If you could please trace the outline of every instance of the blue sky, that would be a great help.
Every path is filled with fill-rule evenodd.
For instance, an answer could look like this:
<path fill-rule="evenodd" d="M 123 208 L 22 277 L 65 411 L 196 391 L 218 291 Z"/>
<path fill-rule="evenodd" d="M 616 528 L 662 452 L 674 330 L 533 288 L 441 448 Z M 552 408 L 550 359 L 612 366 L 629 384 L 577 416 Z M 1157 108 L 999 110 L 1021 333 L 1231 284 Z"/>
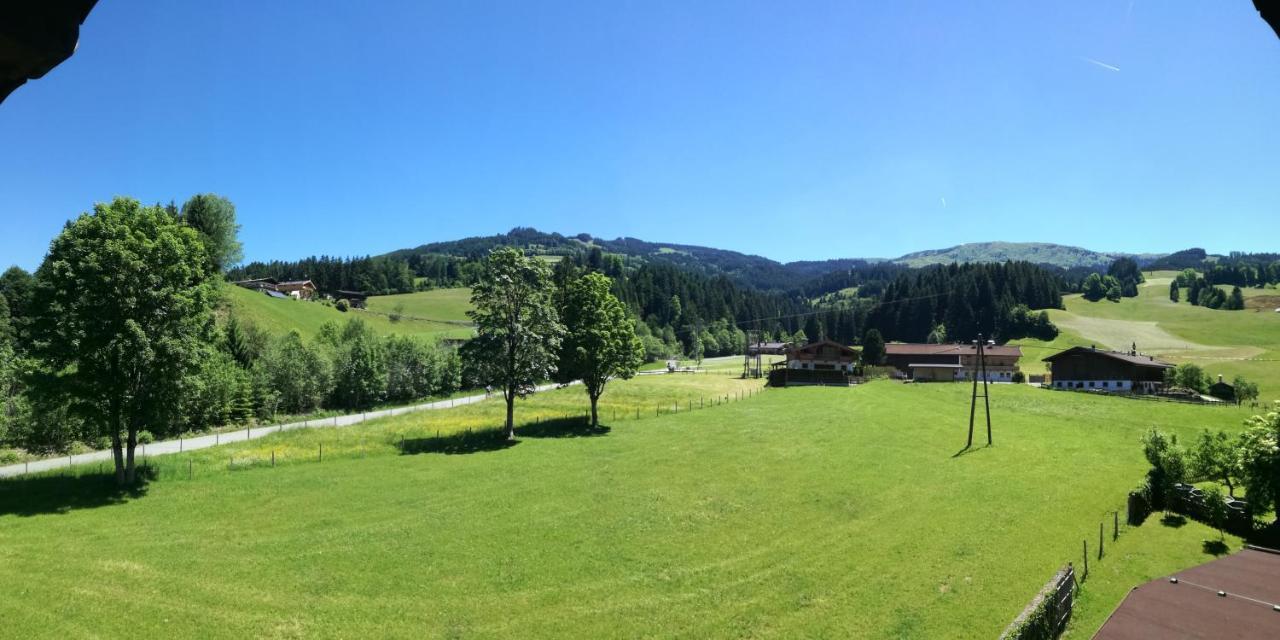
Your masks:
<path fill-rule="evenodd" d="M 118 193 L 166 203 L 199 192 L 223 193 L 237 204 L 248 259 L 377 253 L 437 240 L 503 232 L 518 224 L 553 231 L 711 245 L 785 260 L 861 256 L 887 257 L 974 240 L 1053 241 L 1101 250 L 1277 250 L 1280 206 L 1280 42 L 1247 2 L 793 2 L 138 2 L 102 0 L 83 26 L 78 53 L 43 78 L 19 88 L 0 107 L 0 263 L 35 268 L 65 220 Z"/>

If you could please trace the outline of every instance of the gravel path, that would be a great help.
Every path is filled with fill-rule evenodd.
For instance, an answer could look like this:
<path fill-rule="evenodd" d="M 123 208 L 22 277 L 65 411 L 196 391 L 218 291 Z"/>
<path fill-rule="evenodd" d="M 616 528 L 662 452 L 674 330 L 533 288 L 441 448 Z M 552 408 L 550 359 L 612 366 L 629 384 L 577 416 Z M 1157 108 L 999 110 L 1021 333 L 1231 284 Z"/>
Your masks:
<path fill-rule="evenodd" d="M 270 434 L 294 429 L 350 426 L 374 419 L 421 411 L 446 409 L 484 401 L 488 398 L 483 394 L 473 395 L 403 407 L 288 423 L 250 428 L 238 431 L 156 442 L 138 446 L 137 456 L 156 456 L 212 447 L 227 443 L 242 442 L 263 437 Z M 78 464 L 112 461 L 111 450 L 106 450 L 15 464 L 0 467 L 0 478 L 65 468 Z M 539 392 L 553 389 L 560 385 L 548 384 L 535 388 Z"/>

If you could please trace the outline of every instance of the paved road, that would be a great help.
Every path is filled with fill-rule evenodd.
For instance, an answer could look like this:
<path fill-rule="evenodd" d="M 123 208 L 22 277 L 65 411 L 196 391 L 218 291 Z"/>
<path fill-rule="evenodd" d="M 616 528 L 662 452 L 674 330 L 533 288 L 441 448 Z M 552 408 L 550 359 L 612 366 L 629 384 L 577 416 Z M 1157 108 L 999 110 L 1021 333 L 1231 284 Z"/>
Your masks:
<path fill-rule="evenodd" d="M 138 446 L 138 456 L 152 456 L 176 453 L 261 438 L 273 433 L 303 428 L 344 427 L 361 423 L 367 420 L 421 411 L 446 409 L 487 400 L 484 394 L 473 395 L 403 407 L 275 425 L 264 426 L 237 431 L 157 442 Z M 70 465 L 111 461 L 111 450 L 106 450 L 16 464 L 0 467 L 0 477 L 10 477 L 31 473 L 66 468 Z M 539 392 L 556 388 L 555 383 L 536 387 Z M 494 398 L 501 397 L 495 393 Z"/>

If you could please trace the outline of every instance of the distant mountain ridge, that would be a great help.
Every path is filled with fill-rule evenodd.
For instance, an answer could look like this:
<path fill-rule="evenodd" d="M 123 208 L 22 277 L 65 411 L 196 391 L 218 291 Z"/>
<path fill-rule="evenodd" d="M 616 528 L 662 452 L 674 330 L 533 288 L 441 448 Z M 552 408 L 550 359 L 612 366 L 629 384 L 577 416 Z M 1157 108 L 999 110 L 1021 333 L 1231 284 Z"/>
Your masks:
<path fill-rule="evenodd" d="M 910 253 L 897 258 L 894 262 L 913 267 L 918 267 L 936 264 L 983 262 L 1028 261 L 1036 264 L 1057 266 L 1065 269 L 1105 267 L 1120 257 L 1131 257 L 1141 265 L 1152 262 L 1169 254 L 1137 254 L 1093 251 L 1079 247 L 1051 243 L 1031 242 L 1008 242 L 995 241 L 962 244 L 944 249 L 928 250 Z"/>
<path fill-rule="evenodd" d="M 728 250 L 688 244 L 653 242 L 627 237 L 601 239 L 584 233 L 570 236 L 520 226 L 507 233 L 423 244 L 415 248 L 393 251 L 388 256 L 406 258 L 411 255 L 436 253 L 477 259 L 498 245 L 516 246 L 538 253 L 550 255 L 566 255 L 598 246 L 602 251 L 645 260 L 669 262 L 710 274 L 722 274 L 762 289 L 789 289 L 809 280 L 834 272 L 887 263 L 912 267 L 956 263 L 1022 261 L 1065 269 L 1087 268 L 1104 269 L 1118 257 L 1131 257 L 1143 266 L 1171 254 L 1137 254 L 1098 252 L 1078 247 L 1048 243 L 1026 242 L 984 242 L 963 244 L 943 249 L 921 251 L 907 254 L 895 259 L 873 258 L 850 258 L 782 263 L 765 257 Z"/>

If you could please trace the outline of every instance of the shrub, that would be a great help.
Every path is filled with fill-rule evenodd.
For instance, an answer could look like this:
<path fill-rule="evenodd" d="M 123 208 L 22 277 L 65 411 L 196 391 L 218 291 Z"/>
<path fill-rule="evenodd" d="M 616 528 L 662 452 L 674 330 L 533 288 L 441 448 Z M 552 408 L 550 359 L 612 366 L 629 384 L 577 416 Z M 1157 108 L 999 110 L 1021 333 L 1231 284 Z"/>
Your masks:
<path fill-rule="evenodd" d="M 22 457 L 21 453 L 19 451 L 12 449 L 2 449 L 0 452 L 0 464 L 13 464 L 21 461 Z"/>
<path fill-rule="evenodd" d="M 339 312 L 344 312 L 348 311 L 350 307 L 349 302 L 345 299 L 341 299 L 336 302 L 335 307 Z"/>
<path fill-rule="evenodd" d="M 149 444 L 155 441 L 155 439 L 152 433 L 146 430 L 140 430 L 137 435 L 137 440 L 139 444 Z"/>
<path fill-rule="evenodd" d="M 93 449 L 101 451 L 110 449 L 112 445 L 111 438 L 108 436 L 100 436 L 93 441 L 92 443 Z"/>
<path fill-rule="evenodd" d="M 1011 379 L 1013 383 L 1022 384 L 1026 382 L 1026 378 L 1025 374 L 1021 371 L 1015 371 L 1013 374 Z"/>

